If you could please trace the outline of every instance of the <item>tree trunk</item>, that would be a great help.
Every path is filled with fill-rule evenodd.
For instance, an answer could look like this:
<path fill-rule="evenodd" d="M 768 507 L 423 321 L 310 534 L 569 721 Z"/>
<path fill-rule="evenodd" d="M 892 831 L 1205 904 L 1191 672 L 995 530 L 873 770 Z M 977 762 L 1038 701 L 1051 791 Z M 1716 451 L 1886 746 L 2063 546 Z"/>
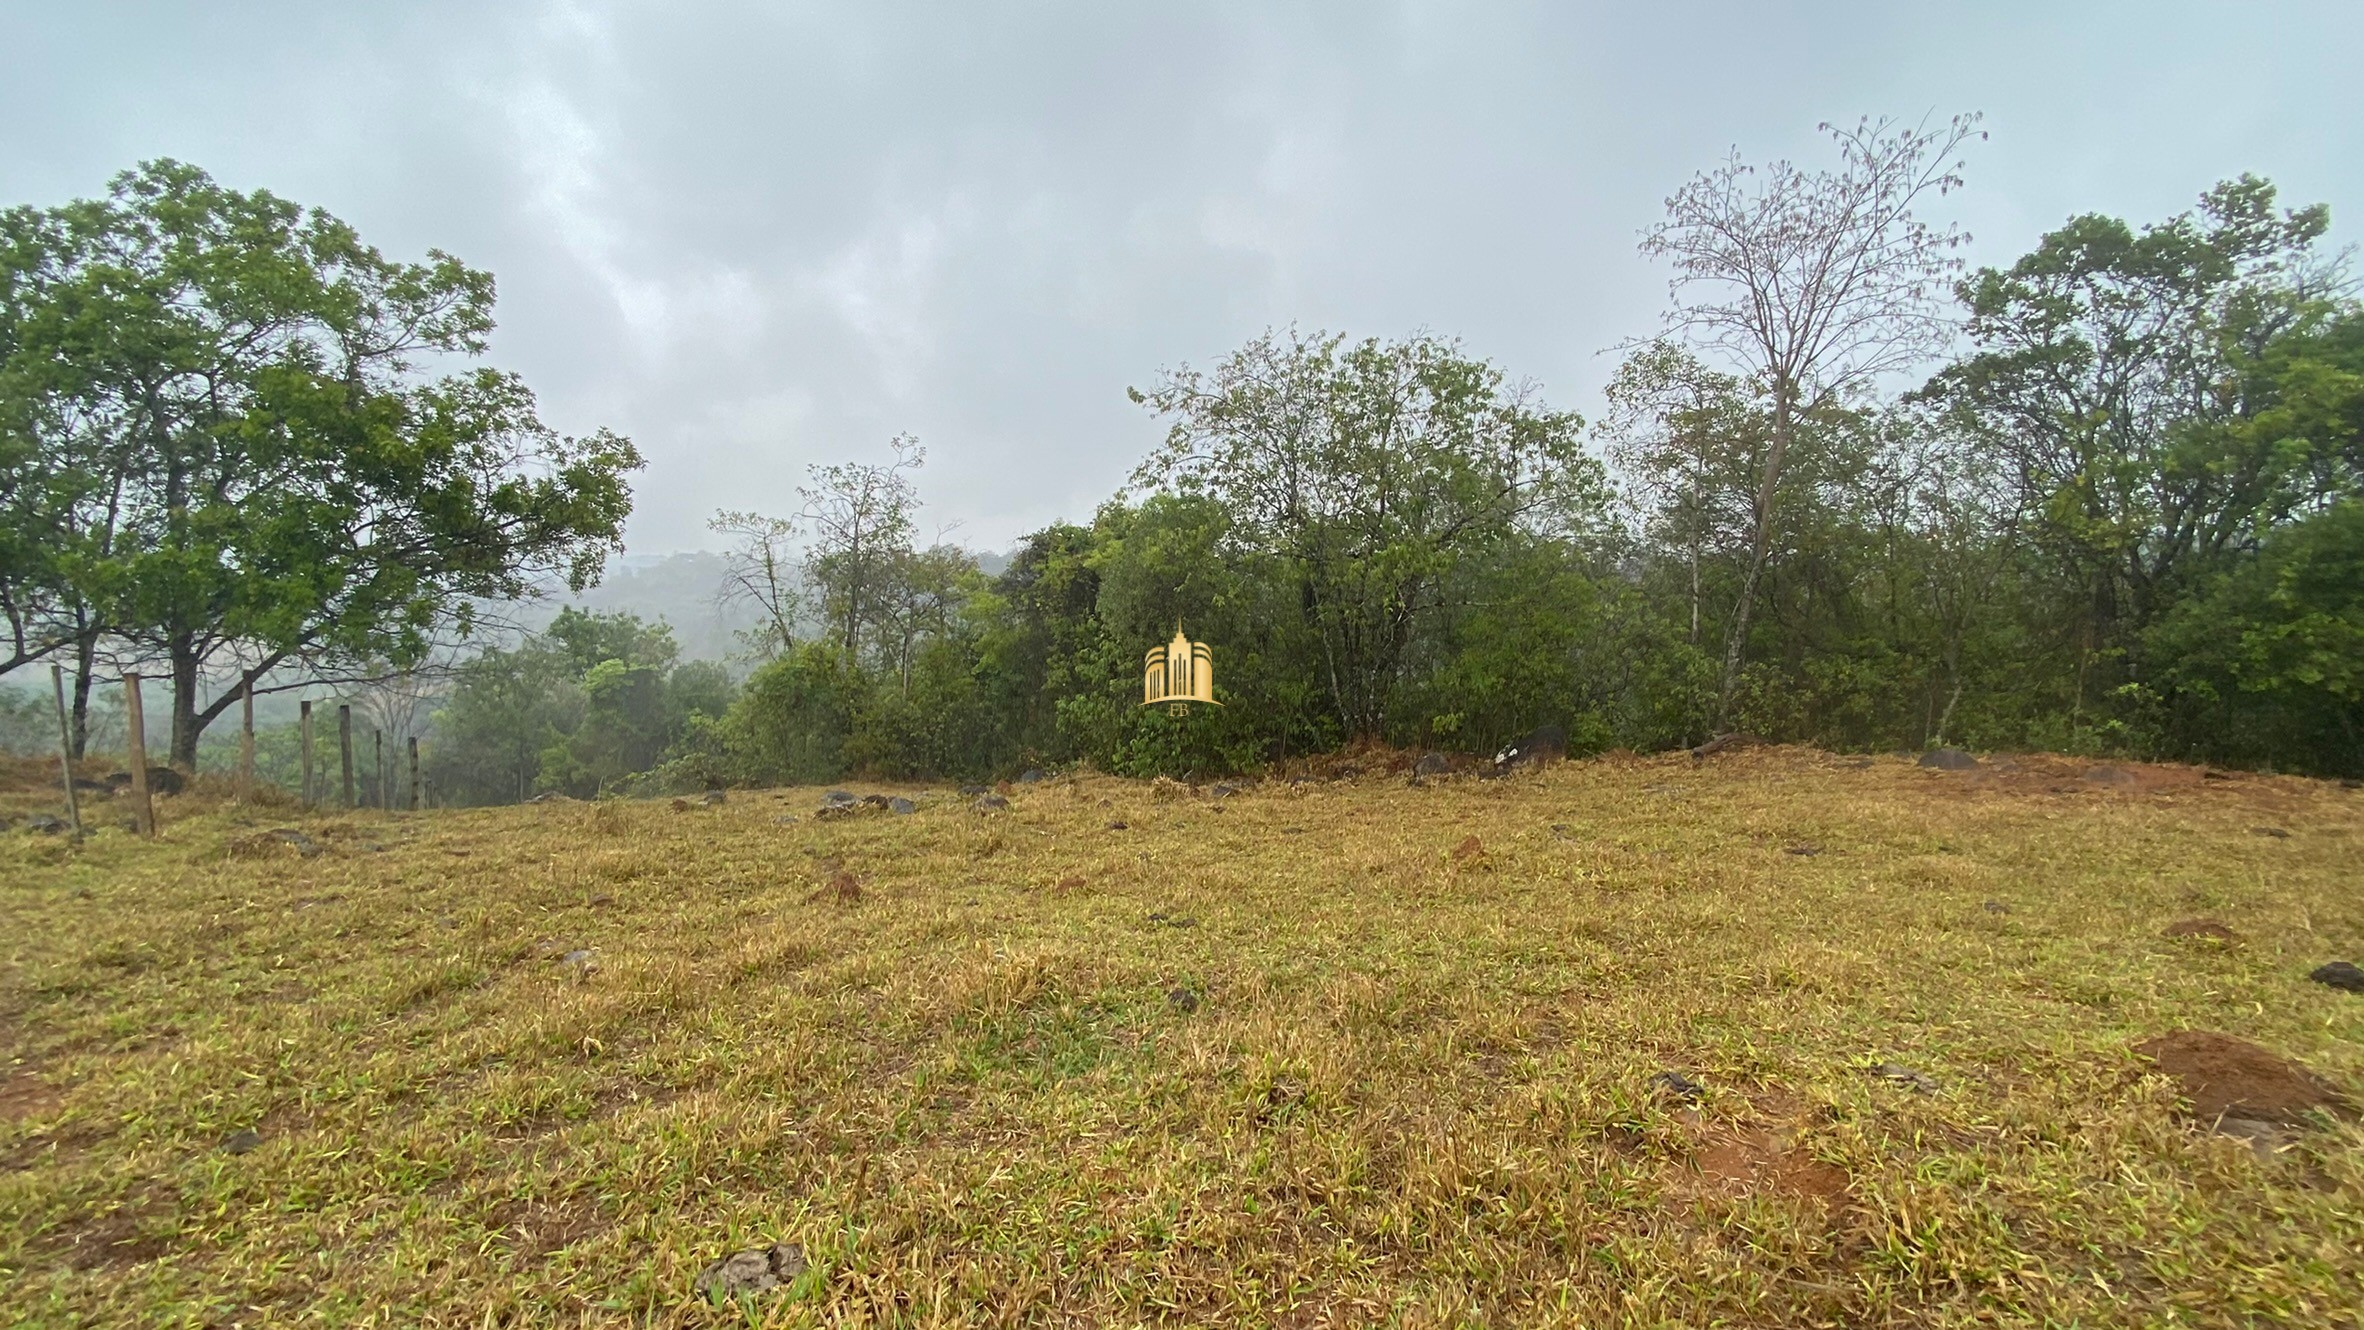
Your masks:
<path fill-rule="evenodd" d="M 171 642 L 172 699 L 171 726 L 168 763 L 176 769 L 193 774 L 196 769 L 197 746 L 205 721 L 198 714 L 198 690 L 200 681 L 199 656 L 192 639 L 183 634 Z"/>
<path fill-rule="evenodd" d="M 1775 496 L 1792 428 L 1789 384 L 1777 381 L 1770 437 L 1755 504 L 1755 524 L 1751 555 L 1729 633 L 1719 695 L 1718 725 L 1729 723 L 1758 587 L 1769 557 Z"/>
<path fill-rule="evenodd" d="M 86 628 L 77 636 L 74 681 L 72 690 L 70 740 L 72 759 L 79 761 L 85 756 L 89 735 L 89 707 L 95 667 L 95 652 L 97 637 L 96 629 Z"/>

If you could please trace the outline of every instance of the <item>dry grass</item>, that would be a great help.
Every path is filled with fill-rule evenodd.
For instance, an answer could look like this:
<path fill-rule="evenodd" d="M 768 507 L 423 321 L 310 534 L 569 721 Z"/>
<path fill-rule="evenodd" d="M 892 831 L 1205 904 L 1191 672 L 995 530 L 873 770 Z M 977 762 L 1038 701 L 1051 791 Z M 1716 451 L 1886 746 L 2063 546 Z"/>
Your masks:
<path fill-rule="evenodd" d="M 814 791 L 771 792 L 680 812 L 661 802 L 304 819 L 316 856 L 254 840 L 288 816 L 190 797 L 151 846 L 110 827 L 79 848 L 16 831 L 0 839 L 0 1321 L 22 1324 L 550 1324 L 1971 1325 L 2357 1325 L 2364 1289 L 2364 1134 L 2320 1115 L 2269 1155 L 2193 1125 L 2131 1046 L 2177 1028 L 2228 1032 L 2295 1058 L 2350 1095 L 2364 1088 L 2364 1000 L 2304 981 L 2321 960 L 2364 952 L 2364 797 L 2313 782 L 2147 770 L 2090 780 L 2056 760 L 1966 776 L 1785 749 L 1601 760 L 1506 780 L 1263 785 L 1226 800 L 1099 778 L 1019 787 L 998 816 L 922 791 L 917 815 L 813 819 Z M 813 1276 L 738 1311 L 690 1299 L 705 1261 L 777 1239 L 805 1245 Z M 2217 919 L 2238 941 L 2165 939 L 2169 923 Z"/>

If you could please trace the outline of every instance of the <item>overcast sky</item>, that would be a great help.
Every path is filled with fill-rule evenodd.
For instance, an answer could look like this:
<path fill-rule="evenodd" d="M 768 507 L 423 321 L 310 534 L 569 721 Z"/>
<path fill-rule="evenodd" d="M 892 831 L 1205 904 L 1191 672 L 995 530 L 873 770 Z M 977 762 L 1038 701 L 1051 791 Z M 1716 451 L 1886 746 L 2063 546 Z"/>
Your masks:
<path fill-rule="evenodd" d="M 52 3 L 0 0 L 0 205 L 96 195 L 114 171 L 162 155 L 335 212 L 395 257 L 441 247 L 499 276 L 495 363 L 523 372 L 559 429 L 618 428 L 648 455 L 628 540 L 638 554 L 712 544 L 702 522 L 718 506 L 790 512 L 807 462 L 883 458 L 892 433 L 921 436 L 929 522 L 993 549 L 1055 518 L 1087 518 L 1160 434 L 1124 390 L 1289 321 L 1361 334 L 1445 333 L 1590 416 L 1619 340 L 1655 327 L 1665 282 L 1633 246 L 1670 191 L 1728 150 L 1819 163 L 1818 121 L 1984 110 L 1989 131 L 1947 216 L 1972 230 L 1977 261 L 2006 262 L 2075 211 L 2158 220 L 2244 169 L 2270 176 L 2290 203 L 2327 201 L 2342 241 L 2364 216 L 2364 3 L 1977 2 L 1971 3 L 1260 4 L 886 5 Z"/>

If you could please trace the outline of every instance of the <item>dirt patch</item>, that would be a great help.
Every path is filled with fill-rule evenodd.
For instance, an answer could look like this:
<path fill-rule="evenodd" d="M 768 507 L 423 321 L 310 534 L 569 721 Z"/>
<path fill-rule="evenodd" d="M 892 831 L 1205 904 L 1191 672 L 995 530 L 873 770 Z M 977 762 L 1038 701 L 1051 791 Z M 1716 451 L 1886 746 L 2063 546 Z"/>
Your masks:
<path fill-rule="evenodd" d="M 605 1224 L 594 1200 L 582 1197 L 564 1196 L 544 1199 L 504 1198 L 493 1205 L 484 1223 L 488 1233 L 500 1235 L 512 1251 L 531 1257 L 544 1257 L 573 1246 L 600 1231 Z"/>
<path fill-rule="evenodd" d="M 2160 1071 L 2176 1081 L 2195 1120 L 2211 1123 L 2230 1117 L 2277 1123 L 2296 1122 L 2312 1109 L 2345 1110 L 2351 1105 L 2334 1087 L 2300 1065 L 2247 1041 L 2214 1032 L 2187 1030 L 2160 1036 L 2135 1045 L 2135 1051 L 2154 1063 Z"/>
<path fill-rule="evenodd" d="M 20 1068 L 0 1077 L 0 1123 L 13 1123 L 47 1117 L 62 1105 L 65 1096 L 63 1091 L 36 1076 L 31 1070 Z"/>
<path fill-rule="evenodd" d="M 2243 940 L 2239 934 L 2221 921 L 2201 918 L 2181 920 L 2170 925 L 2162 933 L 2163 937 L 2170 940 L 2225 946 L 2237 945 Z"/>
<path fill-rule="evenodd" d="M 1701 1180 L 1713 1190 L 1735 1195 L 1760 1190 L 1803 1199 L 1834 1209 L 1851 1205 L 1850 1176 L 1844 1168 L 1820 1159 L 1776 1130 L 1761 1126 L 1746 1126 L 1717 1133 L 1693 1153 L 1691 1165 Z"/>
<path fill-rule="evenodd" d="M 57 1230 L 34 1239 L 33 1248 L 54 1262 L 79 1271 L 118 1269 L 153 1261 L 168 1254 L 174 1248 L 171 1236 L 157 1232 L 174 1208 L 160 1191 L 151 1190 L 103 1213 L 85 1216 Z"/>

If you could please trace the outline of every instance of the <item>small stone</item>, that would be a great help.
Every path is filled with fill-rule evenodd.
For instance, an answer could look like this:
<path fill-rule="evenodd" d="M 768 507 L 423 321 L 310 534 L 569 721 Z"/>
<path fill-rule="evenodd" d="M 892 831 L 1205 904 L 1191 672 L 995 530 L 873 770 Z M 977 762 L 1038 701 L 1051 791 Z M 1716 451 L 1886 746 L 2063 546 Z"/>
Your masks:
<path fill-rule="evenodd" d="M 1107 823 L 1107 829 L 1113 831 L 1123 831 L 1129 829 L 1128 823 L 1122 820 L 1116 820 Z"/>
<path fill-rule="evenodd" d="M 1234 796 L 1240 792 L 1240 786 L 1230 783 L 1217 783 L 1209 789 L 1210 795 L 1215 798 L 1226 798 Z"/>
<path fill-rule="evenodd" d="M 1809 857 L 1818 855 L 1822 852 L 1820 846 L 1811 842 L 1803 842 L 1787 846 L 1784 853 L 1794 856 Z"/>
<path fill-rule="evenodd" d="M 1030 784 L 1037 783 L 1047 778 L 1047 774 L 1039 768 L 1030 768 L 1021 774 L 1017 779 L 1019 784 Z"/>
<path fill-rule="evenodd" d="M 266 834 L 290 846 L 303 858 L 315 857 L 323 852 L 323 848 L 303 831 L 293 828 L 277 828 Z"/>
<path fill-rule="evenodd" d="M 1563 823 L 1554 823 L 1550 825 L 1550 830 L 1556 835 L 1566 837 L 1570 832 L 1570 828 L 1569 824 Z"/>
<path fill-rule="evenodd" d="M 1449 761 L 1441 753 L 1429 752 L 1420 757 L 1413 767 L 1413 776 L 1422 778 L 1446 774 L 1450 768 Z"/>
<path fill-rule="evenodd" d="M 958 793 L 964 797 L 971 797 L 980 796 L 988 792 L 987 786 L 972 783 L 958 786 Z"/>
<path fill-rule="evenodd" d="M 1010 804 L 1008 799 L 998 794 L 987 794 L 977 798 L 972 805 L 972 811 L 979 813 L 988 813 L 1008 809 Z"/>
<path fill-rule="evenodd" d="M 25 831 L 41 834 L 58 834 L 69 830 L 68 823 L 63 819 L 50 814 L 42 813 L 29 816 L 25 824 Z"/>
<path fill-rule="evenodd" d="M 792 825 L 799 820 L 797 815 L 790 813 L 774 817 L 773 822 L 778 825 Z"/>
<path fill-rule="evenodd" d="M 2315 982 L 2351 993 L 2364 994 L 2364 969 L 2352 962 L 2342 960 L 2326 963 L 2310 973 L 2309 978 Z"/>
<path fill-rule="evenodd" d="M 1652 1077 L 1649 1084 L 1655 1093 L 1684 1102 L 1696 1102 L 1704 1095 L 1704 1087 L 1681 1072 L 1669 1069 L 1659 1072 Z"/>
<path fill-rule="evenodd" d="M 1934 1079 L 1916 1070 L 1893 1063 L 1881 1063 L 1872 1068 L 1872 1073 L 1882 1079 L 1907 1087 L 1918 1093 L 1926 1094 L 1935 1092 L 1938 1087 Z"/>
<path fill-rule="evenodd" d="M 809 1267 L 801 1244 L 783 1243 L 764 1249 L 750 1249 L 734 1253 L 710 1264 L 697 1277 L 694 1287 L 696 1294 L 711 1301 L 735 1298 L 774 1291 L 803 1275 Z"/>
<path fill-rule="evenodd" d="M 704 805 L 715 806 L 725 804 L 727 796 L 725 790 L 717 788 L 705 791 L 699 802 Z"/>
<path fill-rule="evenodd" d="M 823 803 L 830 806 L 850 806 L 859 802 L 851 792 L 839 789 L 830 791 L 824 796 Z"/>
<path fill-rule="evenodd" d="M 597 971 L 599 967 L 595 950 L 587 948 L 579 948 L 568 952 L 558 958 L 557 964 L 561 968 L 572 972 L 579 978 L 586 978 Z"/>
<path fill-rule="evenodd" d="M 1924 753 L 1917 764 L 1925 768 L 1948 770 L 1970 770 L 1979 766 L 1978 760 L 1967 752 L 1954 748 L 1937 748 Z"/>
<path fill-rule="evenodd" d="M 1994 900 L 1983 901 L 1982 908 L 1990 914 L 2007 914 L 2011 912 L 2011 907 L 2002 902 Z"/>
<path fill-rule="evenodd" d="M 1179 987 L 1168 992 L 1167 997 L 1170 1005 L 1184 1014 L 1196 1013 L 1202 1001 L 1196 993 L 1185 987 Z"/>
<path fill-rule="evenodd" d="M 898 796 L 888 799 L 887 804 L 889 812 L 895 815 L 909 815 L 916 812 L 916 804 L 908 798 Z"/>
<path fill-rule="evenodd" d="M 223 1151 L 232 1155 L 241 1155 L 251 1152 L 263 1143 L 263 1138 L 258 1131 L 248 1128 L 233 1133 L 224 1139 L 221 1145 Z"/>

